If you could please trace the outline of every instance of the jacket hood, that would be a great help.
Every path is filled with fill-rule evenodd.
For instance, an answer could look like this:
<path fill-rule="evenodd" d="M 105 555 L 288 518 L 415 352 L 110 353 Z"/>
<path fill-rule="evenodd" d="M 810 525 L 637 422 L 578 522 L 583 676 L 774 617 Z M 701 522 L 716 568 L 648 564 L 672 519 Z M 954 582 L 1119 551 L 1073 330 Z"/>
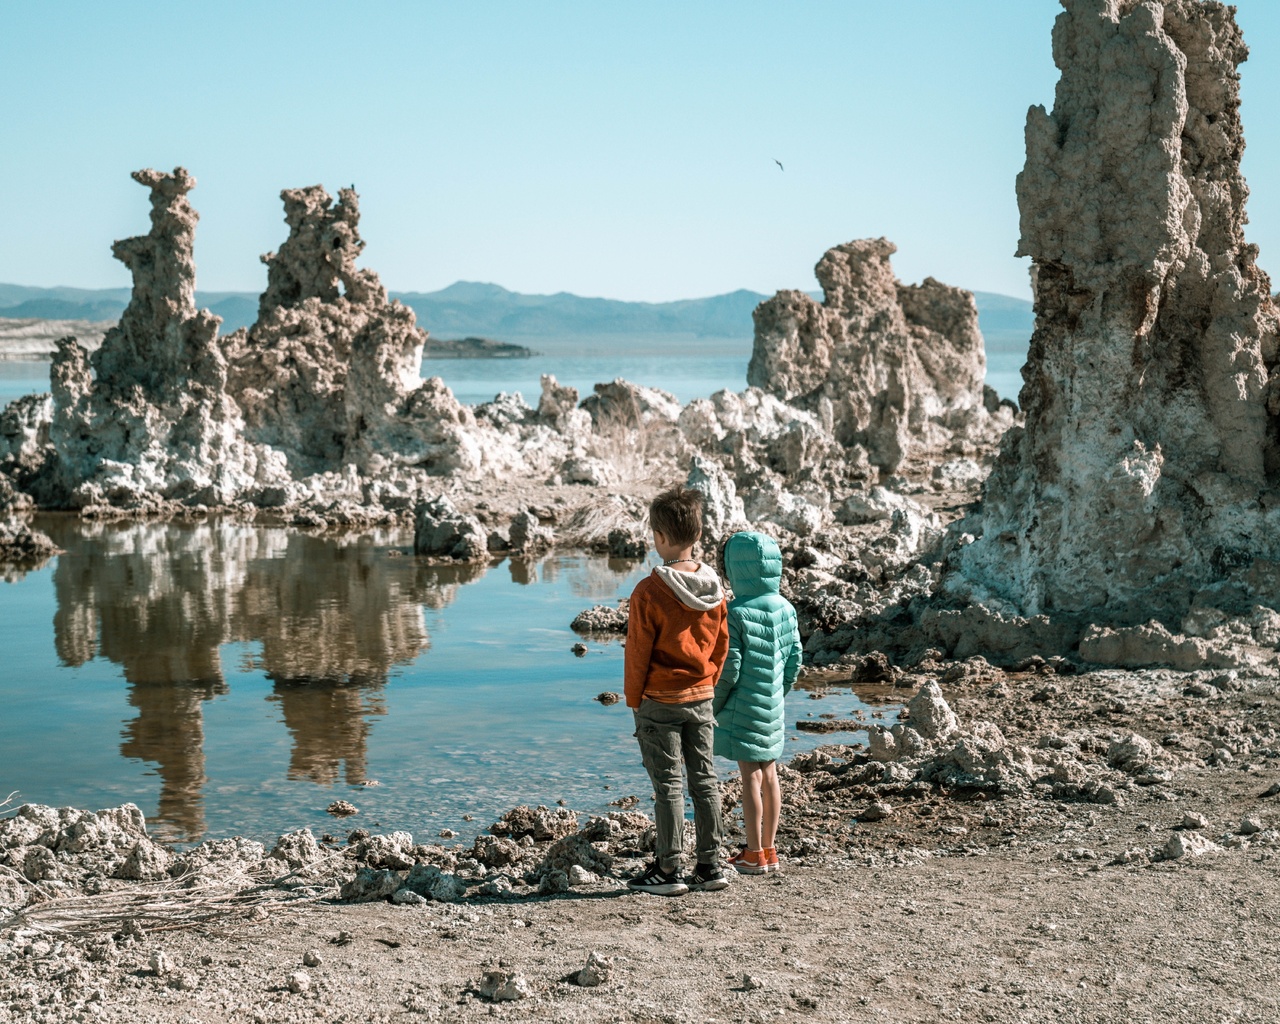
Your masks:
<path fill-rule="evenodd" d="M 775 541 L 766 535 L 753 532 L 739 532 L 732 535 L 727 542 L 724 551 L 725 572 L 736 598 L 748 598 L 779 592 L 782 572 L 782 560 L 780 551 Z"/>
<path fill-rule="evenodd" d="M 698 569 L 693 573 L 676 570 L 666 566 L 656 567 L 653 571 L 673 593 L 681 603 L 690 608 L 700 611 L 709 611 L 719 606 L 724 598 L 724 591 L 719 578 L 714 569 L 705 563 L 700 563 Z"/>

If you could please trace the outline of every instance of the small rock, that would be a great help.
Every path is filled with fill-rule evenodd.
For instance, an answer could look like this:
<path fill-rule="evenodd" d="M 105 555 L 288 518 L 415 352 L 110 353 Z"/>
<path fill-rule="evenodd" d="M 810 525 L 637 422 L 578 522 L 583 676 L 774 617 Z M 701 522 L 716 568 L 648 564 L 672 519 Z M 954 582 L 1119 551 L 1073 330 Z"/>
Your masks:
<path fill-rule="evenodd" d="M 327 813 L 336 817 L 347 817 L 359 813 L 358 808 L 346 800 L 336 800 L 329 805 L 326 809 Z"/>
<path fill-rule="evenodd" d="M 897 736 L 881 725 L 872 725 L 868 731 L 869 749 L 869 756 L 876 761 L 886 762 L 894 760 L 900 752 Z"/>
<path fill-rule="evenodd" d="M 198 988 L 200 983 L 200 977 L 195 971 L 188 970 L 179 972 L 171 977 L 168 983 L 170 988 L 181 991 L 192 991 Z"/>
<path fill-rule="evenodd" d="M 439 831 L 438 834 L 439 838 L 450 839 L 455 838 L 457 834 L 454 830 L 446 828 Z"/>
<path fill-rule="evenodd" d="M 585 966 L 576 975 L 577 984 L 583 987 L 596 987 L 606 983 L 610 980 L 613 964 L 612 960 L 592 950 L 588 955 Z"/>
<path fill-rule="evenodd" d="M 515 1001 L 527 998 L 533 995 L 533 991 L 528 981 L 519 974 L 498 970 L 484 972 L 478 991 L 482 996 L 493 1001 Z"/>
<path fill-rule="evenodd" d="M 587 646 L 583 642 L 574 643 L 571 648 L 572 653 L 577 657 L 581 657 L 585 656 L 588 650 Z"/>
<path fill-rule="evenodd" d="M 856 732 L 864 730 L 866 726 L 864 722 L 854 719 L 820 718 L 816 719 L 798 719 L 795 724 L 798 731 L 817 733 L 846 732 Z"/>
<path fill-rule="evenodd" d="M 1255 815 L 1245 815 L 1241 820 L 1238 830 L 1239 834 L 1244 835 L 1254 835 L 1263 831 L 1265 826 L 1261 818 Z"/>
<path fill-rule="evenodd" d="M 427 903 L 428 901 L 425 897 L 409 889 L 400 889 L 392 894 L 391 898 L 392 902 L 398 905 L 422 905 Z"/>
<path fill-rule="evenodd" d="M 304 994 L 310 991 L 313 983 L 310 975 L 304 971 L 297 971 L 289 974 L 286 983 L 290 991 L 296 994 Z"/>
<path fill-rule="evenodd" d="M 168 954 L 161 950 L 156 950 L 151 955 L 149 965 L 153 974 L 158 977 L 164 977 L 172 973 L 174 966 L 173 959 Z"/>
<path fill-rule="evenodd" d="M 1113 741 L 1109 746 L 1107 753 L 1108 764 L 1112 767 L 1133 774 L 1141 773 L 1150 767 L 1153 755 L 1153 748 L 1150 742 L 1136 733 L 1130 733 Z"/>
<path fill-rule="evenodd" d="M 568 879 L 570 884 L 574 886 L 594 884 L 600 880 L 596 874 L 577 864 L 572 864 L 568 871 Z"/>
<path fill-rule="evenodd" d="M 599 694 L 593 699 L 602 704 L 608 706 L 618 703 L 622 699 L 621 695 L 615 692 L 607 691 Z"/>
<path fill-rule="evenodd" d="M 742 977 L 742 988 L 749 990 L 758 990 L 764 987 L 764 981 L 758 977 L 745 972 Z"/>
<path fill-rule="evenodd" d="M 319 967 L 323 961 L 319 951 L 314 949 L 310 949 L 304 952 L 302 959 L 304 966 L 312 968 Z"/>
<path fill-rule="evenodd" d="M 940 688 L 936 682 L 925 683 L 907 705 L 908 725 L 926 739 L 944 740 L 957 731 L 958 722 L 954 713 L 944 699 Z"/>
<path fill-rule="evenodd" d="M 884 653 L 877 651 L 873 651 L 863 656 L 855 656 L 851 670 L 850 682 L 855 684 L 864 683 L 892 683 L 896 677 L 895 668 Z"/>
<path fill-rule="evenodd" d="M 504 875 L 499 875 L 487 880 L 475 890 L 476 895 L 481 897 L 502 898 L 509 898 L 514 894 L 510 879 Z"/>
<path fill-rule="evenodd" d="M 1272 785 L 1264 792 L 1259 795 L 1263 798 L 1268 798 L 1280 795 L 1280 781 Z"/>
<path fill-rule="evenodd" d="M 894 808 L 886 802 L 880 801 L 876 801 L 864 808 L 862 812 L 857 815 L 858 820 L 869 822 L 879 821 L 889 817 L 894 814 Z"/>
<path fill-rule="evenodd" d="M 1074 847 L 1069 849 L 1058 851 L 1054 856 L 1055 860 L 1065 861 L 1069 862 L 1074 861 L 1090 861 L 1098 859 L 1096 852 L 1091 849 L 1084 847 Z"/>
<path fill-rule="evenodd" d="M 1178 828 L 1186 830 L 1192 830 L 1203 831 L 1210 828 L 1210 823 L 1206 816 L 1197 812 L 1188 811 L 1184 813 L 1184 817 Z"/>
<path fill-rule="evenodd" d="M 1185 831 L 1172 835 L 1162 850 L 1164 858 L 1171 860 L 1186 858 L 1196 858 L 1206 854 L 1222 851 L 1222 847 L 1195 831 Z"/>
<path fill-rule="evenodd" d="M 402 876 L 396 871 L 363 867 L 358 869 L 355 877 L 342 885 L 339 898 L 348 902 L 370 902 L 383 899 L 393 894 L 401 886 Z"/>
<path fill-rule="evenodd" d="M 603 605 L 597 605 L 578 614 L 569 627 L 576 632 L 583 633 L 601 632 L 606 633 L 626 633 L 628 628 L 629 614 L 629 605 L 614 607 Z"/>

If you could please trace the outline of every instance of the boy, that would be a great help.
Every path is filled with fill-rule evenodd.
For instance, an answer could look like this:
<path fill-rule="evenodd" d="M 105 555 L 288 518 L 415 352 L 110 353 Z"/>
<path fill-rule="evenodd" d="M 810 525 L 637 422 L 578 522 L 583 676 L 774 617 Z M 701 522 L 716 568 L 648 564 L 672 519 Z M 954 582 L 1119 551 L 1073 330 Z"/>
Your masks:
<path fill-rule="evenodd" d="M 638 584 L 631 596 L 625 662 L 625 698 L 633 712 L 642 759 L 654 787 L 657 836 L 654 861 L 643 874 L 627 882 L 630 889 L 663 895 L 680 895 L 692 889 L 718 891 L 729 884 L 720 865 L 721 805 L 712 752 L 714 722 L 711 709 L 714 687 L 728 651 L 727 603 L 715 569 L 691 557 L 701 533 L 702 496 L 698 491 L 677 486 L 658 494 L 649 507 L 654 547 L 664 563 Z M 677 876 L 683 849 L 684 800 L 681 779 L 682 761 L 687 770 L 689 790 L 694 804 L 697 868 L 686 883 Z"/>

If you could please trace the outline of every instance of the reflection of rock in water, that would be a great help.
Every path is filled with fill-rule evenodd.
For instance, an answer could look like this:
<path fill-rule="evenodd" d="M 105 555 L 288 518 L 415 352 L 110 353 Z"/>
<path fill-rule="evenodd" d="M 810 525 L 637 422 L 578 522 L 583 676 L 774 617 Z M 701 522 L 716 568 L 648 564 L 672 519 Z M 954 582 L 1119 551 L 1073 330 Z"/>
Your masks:
<path fill-rule="evenodd" d="M 343 542 L 296 533 L 288 536 L 284 550 L 275 557 L 248 563 L 245 585 L 237 596 L 236 639 L 259 640 L 263 648 L 252 664 L 271 678 L 293 682 L 353 681 L 369 686 L 383 683 L 392 665 L 411 661 L 428 643 L 420 605 L 419 583 L 412 564 L 401 565 L 386 557 L 384 545 L 376 545 L 369 535 Z"/>
<path fill-rule="evenodd" d="M 274 692 L 269 699 L 280 704 L 284 723 L 293 738 L 288 779 L 307 779 L 320 784 L 332 784 L 338 780 L 338 764 L 345 761 L 344 780 L 349 784 L 359 784 L 366 779 L 366 743 L 370 727 L 365 716 L 385 714 L 385 707 L 379 697 L 363 692 L 363 684 L 355 682 L 346 683 L 329 680 L 299 681 L 276 680 Z"/>
<path fill-rule="evenodd" d="M 157 763 L 161 784 L 157 812 L 151 819 L 162 837 L 180 839 L 201 835 L 205 829 L 202 792 L 206 780 L 203 748 L 204 734 L 200 702 L 226 690 L 221 680 L 206 684 L 191 684 L 167 681 L 131 681 L 129 703 L 138 709 L 138 717 L 125 724 L 121 752 L 125 757 Z"/>
<path fill-rule="evenodd" d="M 157 524 L 137 525 L 122 529 L 99 526 L 73 531 L 64 522 L 60 545 L 67 549 L 53 574 L 56 597 L 55 641 L 61 661 L 76 666 L 98 655 L 120 665 L 130 686 L 128 702 L 138 709 L 138 717 L 126 724 L 121 754 L 155 764 L 162 783 L 156 820 L 184 837 L 204 832 L 201 793 L 205 780 L 201 702 L 226 691 L 218 649 L 227 630 L 227 559 L 220 557 L 210 527 L 185 528 Z"/>
<path fill-rule="evenodd" d="M 413 560 L 388 558 L 385 550 L 401 537 L 387 530 L 345 538 L 322 538 L 235 523 L 171 524 L 83 524 L 62 521 L 52 531 L 66 552 L 55 567 L 55 644 L 63 664 L 80 665 L 99 655 L 122 666 L 138 716 L 126 725 L 122 755 L 156 763 L 162 783 L 157 820 L 187 839 L 204 832 L 200 793 L 205 782 L 201 702 L 227 691 L 220 656 L 221 644 L 239 641 L 261 644 L 248 665 L 275 681 L 274 695 L 294 743 L 288 776 L 328 784 L 337 780 L 340 761 L 348 783 L 364 780 L 369 715 L 384 714 L 381 698 L 368 692 L 385 684 L 393 665 L 410 663 L 429 644 L 421 606 L 442 607 L 452 601 L 458 587 L 484 573 L 480 566 L 425 566 Z"/>

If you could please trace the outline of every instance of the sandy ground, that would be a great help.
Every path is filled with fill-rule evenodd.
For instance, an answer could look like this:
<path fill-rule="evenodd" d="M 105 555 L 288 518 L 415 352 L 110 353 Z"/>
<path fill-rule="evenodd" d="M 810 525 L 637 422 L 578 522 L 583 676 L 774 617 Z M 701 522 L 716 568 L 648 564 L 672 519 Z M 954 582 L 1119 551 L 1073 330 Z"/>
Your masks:
<path fill-rule="evenodd" d="M 947 691 L 962 721 L 984 715 L 1020 744 L 1063 733 L 1117 735 L 1134 727 L 1166 750 L 1171 774 L 1161 783 L 1129 786 L 1119 804 L 1064 803 L 1042 792 L 1002 799 L 940 791 L 900 795 L 889 818 L 871 823 L 855 820 L 867 792 L 838 789 L 797 798 L 779 846 L 792 851 L 779 875 L 737 878 L 727 891 L 668 898 L 629 893 L 615 880 L 554 896 L 453 904 L 291 904 L 225 917 L 200 929 L 73 937 L 0 933 L 0 1022 L 100 1020 L 129 1022 L 510 1020 L 664 1022 L 775 1021 L 1223 1022 L 1280 1020 L 1280 844 L 1271 828 L 1280 821 L 1280 797 L 1266 795 L 1280 779 L 1276 674 L 1269 668 L 1219 691 L 1194 674 L 1113 672 L 1059 679 L 1047 698 L 1043 675 L 1001 676 Z M 1205 815 L 1198 833 L 1223 848 L 1203 856 L 1163 859 L 1157 851 L 1182 830 L 1187 811 Z M 583 987 L 577 976 L 593 952 L 612 963 L 604 984 Z M 489 970 L 524 997 L 504 1002 L 481 993 Z M 1264 830 L 1241 836 L 1246 816 Z"/>

